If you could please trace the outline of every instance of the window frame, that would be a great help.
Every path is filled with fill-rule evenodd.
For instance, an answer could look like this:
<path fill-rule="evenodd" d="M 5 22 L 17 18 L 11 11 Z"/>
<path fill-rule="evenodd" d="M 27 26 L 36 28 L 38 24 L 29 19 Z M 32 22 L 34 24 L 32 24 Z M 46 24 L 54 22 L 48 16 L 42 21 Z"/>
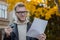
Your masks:
<path fill-rule="evenodd" d="M 0 19 L 8 19 L 8 12 L 7 14 L 8 10 L 7 12 L 8 4 L 4 2 L 2 2 L 0 1 L 0 8 L 3 12 L 3 9 L 5 11 L 4 14 L 0 15 Z M 2 16 L 3 15 L 5 16 Z"/>

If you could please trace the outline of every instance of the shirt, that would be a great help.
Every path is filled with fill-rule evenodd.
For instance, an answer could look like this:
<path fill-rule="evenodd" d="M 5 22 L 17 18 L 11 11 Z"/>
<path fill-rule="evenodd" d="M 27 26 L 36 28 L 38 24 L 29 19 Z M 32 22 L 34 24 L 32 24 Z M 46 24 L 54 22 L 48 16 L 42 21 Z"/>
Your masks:
<path fill-rule="evenodd" d="M 19 24 L 18 27 L 19 39 L 20 40 L 26 40 L 26 34 L 27 28 L 27 24 Z"/>
<path fill-rule="evenodd" d="M 22 23 L 19 21 L 15 22 L 17 23 L 18 31 L 19 36 L 19 40 L 26 40 L 26 38 L 27 26 L 28 21 L 26 21 Z"/>

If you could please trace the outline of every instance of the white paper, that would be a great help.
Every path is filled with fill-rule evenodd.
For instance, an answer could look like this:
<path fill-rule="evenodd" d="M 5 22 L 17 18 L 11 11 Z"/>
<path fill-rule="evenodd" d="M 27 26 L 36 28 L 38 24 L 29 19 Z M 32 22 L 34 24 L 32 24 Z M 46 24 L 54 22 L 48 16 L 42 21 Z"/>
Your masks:
<path fill-rule="evenodd" d="M 31 26 L 31 27 L 27 33 L 27 36 L 36 38 L 38 35 L 44 33 L 44 32 L 46 28 L 46 24 L 47 26 L 48 21 L 37 18 L 35 18 Z"/>

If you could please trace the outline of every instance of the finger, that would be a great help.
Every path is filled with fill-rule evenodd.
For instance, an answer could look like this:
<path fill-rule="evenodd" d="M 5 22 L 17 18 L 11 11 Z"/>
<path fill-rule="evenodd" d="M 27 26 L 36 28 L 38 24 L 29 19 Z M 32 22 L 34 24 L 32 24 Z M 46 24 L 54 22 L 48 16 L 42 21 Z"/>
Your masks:
<path fill-rule="evenodd" d="M 46 35 L 45 35 L 42 34 L 38 36 L 39 39 L 43 39 L 42 38 L 46 39 Z"/>
<path fill-rule="evenodd" d="M 45 38 L 41 38 L 43 37 L 39 38 L 39 40 L 45 40 Z"/>
<path fill-rule="evenodd" d="M 46 34 L 44 33 L 40 35 L 44 35 L 42 36 L 46 37 Z"/>

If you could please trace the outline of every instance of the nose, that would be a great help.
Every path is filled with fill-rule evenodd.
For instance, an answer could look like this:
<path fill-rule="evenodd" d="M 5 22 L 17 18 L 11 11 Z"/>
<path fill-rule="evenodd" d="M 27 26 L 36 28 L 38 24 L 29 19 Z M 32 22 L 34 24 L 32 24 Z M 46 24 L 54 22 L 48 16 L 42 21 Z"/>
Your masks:
<path fill-rule="evenodd" d="M 26 14 L 22 13 L 20 14 L 23 16 Z"/>

